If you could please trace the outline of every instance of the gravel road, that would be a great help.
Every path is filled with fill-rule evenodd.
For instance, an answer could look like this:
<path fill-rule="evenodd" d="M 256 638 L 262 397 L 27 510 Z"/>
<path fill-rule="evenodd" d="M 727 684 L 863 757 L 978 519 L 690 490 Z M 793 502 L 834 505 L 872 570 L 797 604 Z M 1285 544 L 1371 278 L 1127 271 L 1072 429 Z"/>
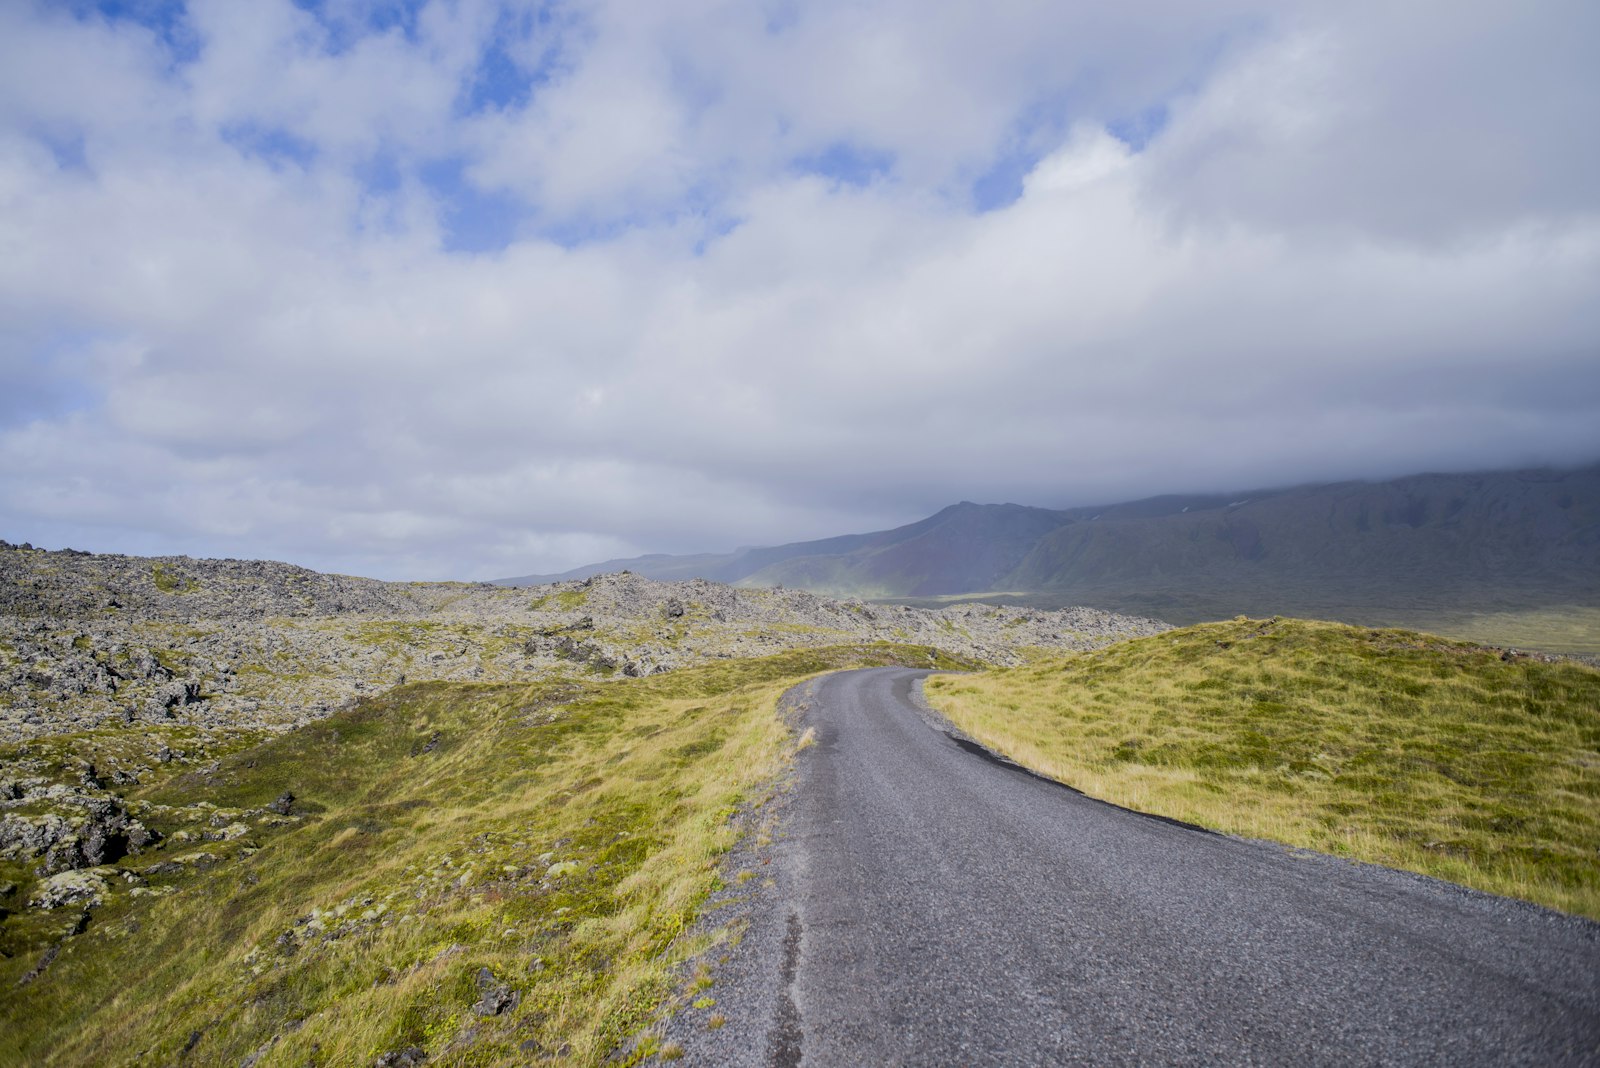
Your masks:
<path fill-rule="evenodd" d="M 1425 878 L 1201 831 L 1093 801 L 957 741 L 920 702 L 921 671 L 877 669 L 836 674 L 808 684 L 803 723 L 816 729 L 817 744 L 803 751 L 767 882 L 743 949 L 729 962 L 716 990 L 731 1025 L 685 1043 L 690 1063 L 790 1066 L 1108 1064 L 1600 1064 L 1600 925 Z"/>

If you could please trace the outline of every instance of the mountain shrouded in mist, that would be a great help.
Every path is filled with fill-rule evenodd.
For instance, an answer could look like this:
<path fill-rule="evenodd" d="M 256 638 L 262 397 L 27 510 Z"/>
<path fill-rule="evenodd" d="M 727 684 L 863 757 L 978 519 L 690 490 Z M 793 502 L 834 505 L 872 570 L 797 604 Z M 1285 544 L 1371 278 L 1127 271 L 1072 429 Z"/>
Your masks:
<path fill-rule="evenodd" d="M 1599 465 L 1576 470 L 1422 475 L 1381 482 L 1346 482 L 1226 495 L 1165 496 L 1096 508 L 1053 510 L 1010 504 L 958 503 L 916 523 L 891 530 L 719 554 L 642 557 L 593 565 L 559 576 L 568 579 L 624 568 L 658 579 L 701 577 L 746 585 L 800 587 L 834 595 L 892 599 L 1011 594 L 1042 602 L 1082 602 L 1128 607 L 1182 619 L 1244 612 L 1327 613 L 1366 607 L 1408 609 L 1418 605 L 1499 606 L 1600 603 L 1600 469 Z M 530 576 L 502 581 L 522 584 L 555 576 Z"/>

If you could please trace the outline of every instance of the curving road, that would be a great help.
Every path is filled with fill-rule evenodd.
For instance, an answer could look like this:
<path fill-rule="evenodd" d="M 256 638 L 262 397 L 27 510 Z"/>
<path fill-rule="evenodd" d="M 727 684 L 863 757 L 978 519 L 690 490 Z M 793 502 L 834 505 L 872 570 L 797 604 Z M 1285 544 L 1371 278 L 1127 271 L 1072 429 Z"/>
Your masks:
<path fill-rule="evenodd" d="M 836 674 L 810 683 L 805 718 L 819 744 L 803 752 L 780 862 L 791 870 L 782 895 L 780 984 L 761 1059 L 778 1066 L 1110 1064 L 1600 1064 L 1600 925 L 1422 878 L 1216 835 L 1098 803 L 955 741 L 919 709 L 921 671 L 877 669 Z"/>

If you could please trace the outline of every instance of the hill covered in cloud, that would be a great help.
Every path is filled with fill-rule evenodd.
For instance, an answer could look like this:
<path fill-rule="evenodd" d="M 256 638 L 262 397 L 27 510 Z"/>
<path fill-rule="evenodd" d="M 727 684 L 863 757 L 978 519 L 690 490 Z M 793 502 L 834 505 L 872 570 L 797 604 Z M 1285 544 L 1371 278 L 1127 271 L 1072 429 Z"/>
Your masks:
<path fill-rule="evenodd" d="M 755 586 L 789 585 L 835 595 L 898 599 L 1021 595 L 1036 602 L 1087 603 L 1140 611 L 1183 622 L 1245 613 L 1325 615 L 1334 618 L 1443 608 L 1484 611 L 1574 604 L 1600 608 L 1600 465 L 1581 469 L 1419 476 L 1374 483 L 1349 482 L 1221 495 L 1166 496 L 1101 507 L 1055 510 L 1008 505 L 955 504 L 917 523 L 886 531 L 714 555 L 613 560 L 566 574 L 566 579 L 623 567 L 658 578 L 706 577 Z"/>

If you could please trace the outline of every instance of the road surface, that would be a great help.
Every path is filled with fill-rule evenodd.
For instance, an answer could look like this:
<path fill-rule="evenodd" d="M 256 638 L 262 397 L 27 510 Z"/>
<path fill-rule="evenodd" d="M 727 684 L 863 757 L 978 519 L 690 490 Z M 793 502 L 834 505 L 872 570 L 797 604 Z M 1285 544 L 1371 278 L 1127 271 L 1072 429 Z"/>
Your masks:
<path fill-rule="evenodd" d="M 1600 925 L 1439 882 L 1213 834 L 1093 801 L 955 740 L 918 708 L 921 672 L 889 668 L 834 674 L 810 684 L 804 721 L 818 741 L 802 753 L 778 863 L 787 867 L 776 924 L 776 987 L 760 1060 L 778 1066 L 1113 1064 L 1600 1064 Z"/>

